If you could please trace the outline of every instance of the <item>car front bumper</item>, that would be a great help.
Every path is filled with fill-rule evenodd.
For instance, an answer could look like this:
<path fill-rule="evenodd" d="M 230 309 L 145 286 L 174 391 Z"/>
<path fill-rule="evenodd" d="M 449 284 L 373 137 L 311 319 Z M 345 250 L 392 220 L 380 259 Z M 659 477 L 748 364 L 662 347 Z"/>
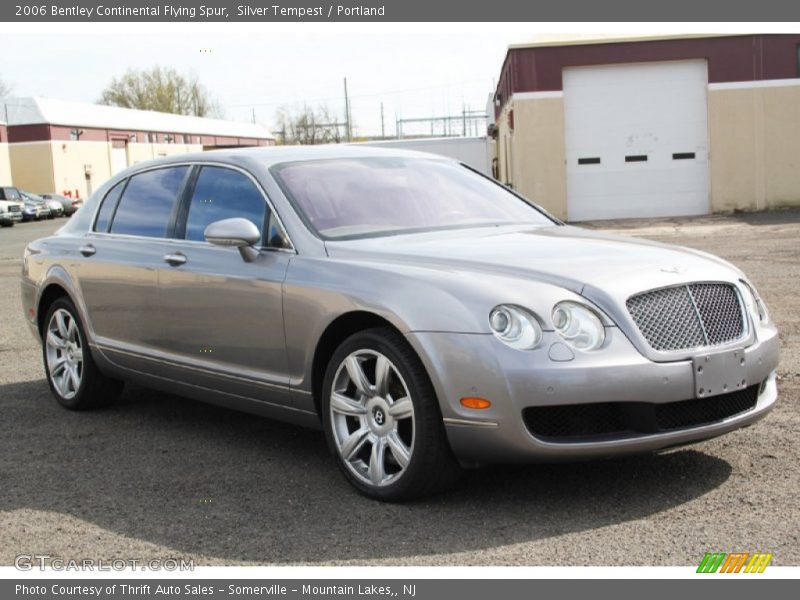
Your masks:
<path fill-rule="evenodd" d="M 540 348 L 527 352 L 510 349 L 492 335 L 416 332 L 406 335 L 409 341 L 422 358 L 438 396 L 449 441 L 457 457 L 467 463 L 526 462 L 588 459 L 651 451 L 687 444 L 718 436 L 757 421 L 773 407 L 777 399 L 776 370 L 779 359 L 778 331 L 771 327 L 759 329 L 759 340 L 744 350 L 748 386 L 761 384 L 754 407 L 726 418 L 691 426 L 652 433 L 621 433 L 617 435 L 554 440 L 533 435 L 523 419 L 523 411 L 530 407 L 568 406 L 599 403 L 649 403 L 654 405 L 687 401 L 696 398 L 693 361 L 653 362 L 641 355 L 618 328 L 607 328 L 608 345 L 601 350 L 588 353 L 574 352 L 574 359 L 568 360 L 550 348 L 561 341 L 553 332 L 547 332 Z M 480 397 L 491 401 L 491 408 L 480 410 L 466 408 L 459 403 L 463 397 Z M 701 402 L 718 402 L 721 396 L 711 396 Z"/>
<path fill-rule="evenodd" d="M 2 212 L 0 215 L 0 222 L 15 223 L 21 222 L 23 219 L 22 212 Z"/>

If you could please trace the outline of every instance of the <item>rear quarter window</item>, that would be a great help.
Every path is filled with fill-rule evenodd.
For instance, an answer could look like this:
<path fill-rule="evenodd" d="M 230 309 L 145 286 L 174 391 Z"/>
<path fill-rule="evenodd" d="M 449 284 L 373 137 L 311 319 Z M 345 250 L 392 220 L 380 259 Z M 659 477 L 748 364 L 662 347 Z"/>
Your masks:
<path fill-rule="evenodd" d="M 152 237 L 166 237 L 171 223 L 171 218 L 189 169 L 188 165 L 178 167 L 167 167 L 148 171 L 132 176 L 119 201 L 110 229 L 111 233 Z"/>
<path fill-rule="evenodd" d="M 94 231 L 99 232 L 107 232 L 112 218 L 122 192 L 128 179 L 125 179 L 114 186 L 106 195 L 102 201 L 94 226 Z"/>

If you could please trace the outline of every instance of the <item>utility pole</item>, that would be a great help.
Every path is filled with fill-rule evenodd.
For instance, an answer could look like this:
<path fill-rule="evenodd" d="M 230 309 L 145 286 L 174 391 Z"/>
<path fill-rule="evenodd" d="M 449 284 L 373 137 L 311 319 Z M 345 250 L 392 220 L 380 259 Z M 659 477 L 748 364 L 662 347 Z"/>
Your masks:
<path fill-rule="evenodd" d="M 382 101 L 380 105 L 381 121 L 381 139 L 385 139 L 385 135 L 384 116 L 384 106 Z"/>
<path fill-rule="evenodd" d="M 351 123 L 349 97 L 348 95 L 347 80 L 345 76 L 344 81 L 345 112 L 346 133 L 347 141 L 351 143 L 352 139 Z"/>
<path fill-rule="evenodd" d="M 254 106 L 252 109 L 252 123 L 255 124 L 256 122 L 256 114 Z"/>

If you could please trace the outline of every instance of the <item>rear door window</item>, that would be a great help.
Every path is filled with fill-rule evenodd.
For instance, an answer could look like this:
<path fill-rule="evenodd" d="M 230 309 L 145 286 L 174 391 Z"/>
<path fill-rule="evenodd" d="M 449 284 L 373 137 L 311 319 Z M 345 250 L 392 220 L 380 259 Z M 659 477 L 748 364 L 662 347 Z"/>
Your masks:
<path fill-rule="evenodd" d="M 170 229 L 171 219 L 189 169 L 188 165 L 150 170 L 131 177 L 120 200 L 110 229 L 111 233 L 152 237 L 166 237 Z"/>
<path fill-rule="evenodd" d="M 222 167 L 203 166 L 197 179 L 189 206 L 184 236 L 186 240 L 203 241 L 205 228 L 215 221 L 237 217 L 248 219 L 263 233 L 267 204 L 262 193 L 249 177 L 238 171 Z"/>

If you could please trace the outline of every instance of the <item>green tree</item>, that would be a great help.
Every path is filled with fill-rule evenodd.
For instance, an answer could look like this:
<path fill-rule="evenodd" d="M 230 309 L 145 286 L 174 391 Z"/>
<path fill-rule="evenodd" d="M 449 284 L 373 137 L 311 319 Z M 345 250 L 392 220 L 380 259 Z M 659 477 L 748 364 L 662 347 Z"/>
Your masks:
<path fill-rule="evenodd" d="M 217 103 L 195 75 L 183 75 L 173 68 L 156 66 L 148 70 L 129 69 L 119 78 L 114 78 L 101 94 L 100 104 L 186 115 L 220 117 L 221 112 Z"/>

